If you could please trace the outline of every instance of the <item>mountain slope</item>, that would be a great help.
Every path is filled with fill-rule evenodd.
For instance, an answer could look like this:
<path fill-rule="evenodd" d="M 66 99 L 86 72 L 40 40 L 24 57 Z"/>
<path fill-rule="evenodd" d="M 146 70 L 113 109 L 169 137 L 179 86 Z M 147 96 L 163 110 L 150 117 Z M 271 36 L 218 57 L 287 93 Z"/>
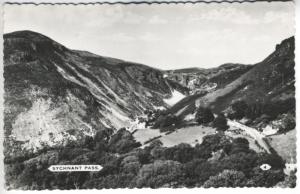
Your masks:
<path fill-rule="evenodd" d="M 174 89 L 185 91 L 184 87 L 163 78 L 163 73 L 159 70 L 143 65 L 100 56 L 84 51 L 71 50 L 43 35 L 29 31 L 20 31 L 4 35 L 5 117 L 5 124 L 6 146 L 13 147 L 17 150 L 23 149 L 30 150 L 40 149 L 46 146 L 64 145 L 72 141 L 78 141 L 86 136 L 93 136 L 96 131 L 107 127 L 116 129 L 129 126 L 134 117 L 155 106 L 168 106 L 163 99 L 170 98 Z"/>
<path fill-rule="evenodd" d="M 234 100 L 243 99 L 250 103 L 261 101 L 276 101 L 285 98 L 294 98 L 295 92 L 294 84 L 295 80 L 295 75 L 294 48 L 295 50 L 294 36 L 281 42 L 281 44 L 277 45 L 275 51 L 264 60 L 260 63 L 256 64 L 255 67 L 228 85 L 222 90 L 217 91 L 214 93 L 208 94 L 203 100 L 202 98 L 200 102 L 212 104 L 212 108 L 218 111 L 223 110 L 226 106 Z"/>
<path fill-rule="evenodd" d="M 184 99 L 174 105 L 175 109 L 172 106 L 170 113 L 178 115 L 178 111 L 183 109 L 186 107 L 193 107 L 180 116 L 183 117 L 193 112 L 196 106 L 208 106 L 214 110 L 214 112 L 219 112 L 225 110 L 234 101 L 242 99 L 250 103 L 258 102 L 282 100 L 290 98 L 294 98 L 295 92 L 294 84 L 295 80 L 294 72 L 294 47 L 295 49 L 294 36 L 281 42 L 281 44 L 277 45 L 275 51 L 264 60 L 258 64 L 254 65 L 251 69 L 223 87 L 209 92 L 204 95 L 193 95 L 196 97 L 187 97 L 191 100 Z"/>

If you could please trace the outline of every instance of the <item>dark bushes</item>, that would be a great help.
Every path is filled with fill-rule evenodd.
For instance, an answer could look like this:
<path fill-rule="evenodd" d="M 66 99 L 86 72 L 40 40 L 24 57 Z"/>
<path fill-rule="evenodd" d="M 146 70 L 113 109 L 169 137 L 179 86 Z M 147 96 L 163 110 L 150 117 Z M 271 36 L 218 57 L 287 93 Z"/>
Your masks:
<path fill-rule="evenodd" d="M 223 113 L 222 113 L 218 114 L 218 115 L 213 122 L 213 127 L 215 127 L 217 131 L 225 131 L 230 127 L 227 124 L 227 120 Z"/>
<path fill-rule="evenodd" d="M 294 98 L 290 98 L 285 100 L 271 101 L 264 102 L 248 103 L 242 100 L 237 101 L 232 103 L 231 106 L 232 111 L 227 116 L 231 119 L 241 119 L 245 117 L 253 120 L 264 115 L 270 120 L 272 120 L 276 118 L 281 114 L 291 112 L 293 116 L 294 115 L 295 109 L 295 100 Z"/>
<path fill-rule="evenodd" d="M 203 107 L 199 107 L 196 114 L 195 119 L 199 124 L 206 124 L 212 122 L 214 120 L 214 116 L 212 112 L 209 108 Z"/>
<path fill-rule="evenodd" d="M 141 146 L 141 143 L 136 141 L 133 137 L 131 133 L 124 128 L 123 128 L 119 130 L 118 130 L 116 134 L 112 135 L 109 141 L 108 146 L 109 151 L 113 152 L 114 153 L 120 153 L 120 154 L 128 152 L 137 147 Z"/>
<path fill-rule="evenodd" d="M 94 138 L 94 144 L 101 142 L 103 143 L 107 142 L 106 149 L 99 152 L 100 147 L 96 146 L 92 149 L 78 147 L 46 152 L 42 155 L 6 168 L 6 173 L 11 180 L 15 180 L 18 187 L 28 189 L 70 189 L 81 188 L 88 189 L 146 187 L 156 188 L 161 187 L 217 187 L 224 186 L 228 187 L 243 186 L 257 186 L 268 187 L 273 186 L 284 179 L 284 162 L 278 155 L 263 153 L 259 154 L 249 148 L 249 143 L 247 139 L 241 138 L 232 139 L 220 133 L 203 137 L 202 143 L 195 146 L 187 144 L 181 144 L 171 147 L 163 147 L 162 143 L 158 140 L 153 141 L 150 145 L 143 148 L 137 148 L 138 144 L 129 132 L 124 129 L 121 129 L 115 133 L 109 136 L 101 132 Z M 96 172 L 49 173 L 47 168 L 53 164 L 99 164 L 103 166 L 103 170 Z M 272 168 L 266 172 L 259 168 L 263 164 L 269 164 Z M 215 158 L 216 153 L 221 153 Z"/>

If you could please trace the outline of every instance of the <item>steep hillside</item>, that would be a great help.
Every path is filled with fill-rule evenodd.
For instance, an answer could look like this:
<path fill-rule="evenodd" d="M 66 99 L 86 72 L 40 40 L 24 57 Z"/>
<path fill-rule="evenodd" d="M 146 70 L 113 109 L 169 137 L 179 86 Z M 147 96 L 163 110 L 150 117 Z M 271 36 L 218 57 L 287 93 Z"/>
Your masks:
<path fill-rule="evenodd" d="M 274 102 L 281 100 L 285 100 L 290 98 L 294 98 L 295 93 L 294 82 L 295 82 L 294 69 L 295 64 L 294 61 L 294 36 L 281 42 L 281 44 L 277 45 L 275 51 L 260 63 L 256 64 L 245 73 L 230 82 L 225 81 L 226 85 L 211 91 L 208 91 L 206 95 L 195 95 L 182 100 L 176 104 L 170 109 L 173 114 L 178 115 L 178 111 L 185 109 L 190 111 L 185 111 L 184 114 L 179 114 L 183 117 L 193 112 L 196 108 L 188 108 L 186 107 L 207 106 L 213 109 L 214 112 L 219 112 L 225 110 L 232 102 L 243 99 L 249 103 L 273 101 Z M 209 80 L 215 79 L 214 77 Z"/>
<path fill-rule="evenodd" d="M 200 68 L 194 68 L 182 69 L 166 71 L 165 73 L 165 77 L 170 80 L 180 83 L 181 85 L 190 88 L 190 94 L 195 94 L 200 93 L 204 91 L 210 92 L 222 88 L 252 68 L 253 67 L 249 65 L 233 64 L 225 64 L 215 68 L 206 69 Z"/>
<path fill-rule="evenodd" d="M 251 103 L 262 101 L 273 101 L 284 100 L 290 98 L 294 98 L 295 94 L 295 90 L 294 86 L 295 80 L 295 74 L 294 49 L 295 49 L 294 36 L 281 42 L 281 44 L 277 45 L 275 51 L 260 63 L 256 64 L 255 67 L 228 85 L 223 89 L 218 90 L 209 94 L 199 101 L 203 103 L 211 104 L 213 109 L 217 111 L 221 111 L 234 101 L 241 99 Z"/>
<path fill-rule="evenodd" d="M 78 141 L 86 136 L 93 136 L 95 132 L 104 128 L 111 128 L 116 129 L 129 126 L 133 118 L 148 109 L 152 109 L 156 106 L 168 107 L 164 100 L 172 97 L 172 90 L 185 91 L 185 88 L 171 81 L 164 79 L 161 71 L 147 66 L 116 59 L 99 56 L 88 52 L 71 50 L 43 35 L 29 31 L 20 31 L 4 35 L 5 117 L 4 127 L 6 136 L 5 144 L 12 156 L 14 151 L 27 150 L 36 150 L 48 146 L 64 145 L 74 141 Z"/>

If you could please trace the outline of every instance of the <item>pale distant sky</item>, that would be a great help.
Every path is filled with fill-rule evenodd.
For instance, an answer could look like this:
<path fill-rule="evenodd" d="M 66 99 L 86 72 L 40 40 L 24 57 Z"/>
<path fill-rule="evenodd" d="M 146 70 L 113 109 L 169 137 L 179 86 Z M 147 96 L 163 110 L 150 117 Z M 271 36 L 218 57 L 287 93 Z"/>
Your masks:
<path fill-rule="evenodd" d="M 99 55 L 112 57 L 140 63 L 162 69 L 174 69 L 192 67 L 210 68 L 229 62 L 248 64 L 254 64 L 266 58 L 282 40 L 294 35 L 294 2 L 258 2 L 256 3 L 247 3 L 197 4 L 148 5 L 144 4 L 138 5 L 43 5 L 36 6 L 32 5 L 5 5 L 4 12 L 4 33 L 22 30 L 32 30 L 43 34 L 72 49 L 89 51 Z"/>

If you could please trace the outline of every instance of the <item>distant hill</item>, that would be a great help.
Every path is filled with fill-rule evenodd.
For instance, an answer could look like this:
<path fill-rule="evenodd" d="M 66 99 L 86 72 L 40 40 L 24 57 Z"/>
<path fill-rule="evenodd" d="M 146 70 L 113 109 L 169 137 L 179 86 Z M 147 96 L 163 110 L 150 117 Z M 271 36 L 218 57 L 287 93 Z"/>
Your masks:
<path fill-rule="evenodd" d="M 277 45 L 274 52 L 261 62 L 252 66 L 245 66 L 243 70 L 237 70 L 242 74 L 235 73 L 236 76 L 229 76 L 230 72 L 222 70 L 225 73 L 217 73 L 217 75 L 209 76 L 206 80 L 217 82 L 219 81 L 222 85 L 222 87 L 216 88 L 201 95 L 197 94 L 183 99 L 172 107 L 169 111 L 170 113 L 178 115 L 178 111 L 185 109 L 184 113 L 180 114 L 182 117 L 194 111 L 196 106 L 209 106 L 215 113 L 225 110 L 234 101 L 242 99 L 250 103 L 256 102 L 284 100 L 290 98 L 294 98 L 295 94 L 295 89 L 294 85 L 295 81 L 294 47 L 295 49 L 294 36 L 283 41 Z M 219 67 L 221 69 L 227 68 L 229 69 L 238 67 L 239 68 L 244 67 L 239 65 L 229 65 L 227 64 Z M 224 76 L 230 78 L 222 81 Z"/>
<path fill-rule="evenodd" d="M 181 69 L 169 70 L 165 71 L 165 73 L 170 74 L 179 73 L 177 74 L 182 73 L 196 73 L 201 72 L 206 70 L 203 68 L 198 68 L 194 67 L 196 68 L 187 68 Z"/>
<path fill-rule="evenodd" d="M 204 91 L 221 88 L 223 87 L 254 67 L 250 65 L 245 65 L 239 64 L 227 63 L 215 68 L 204 69 L 202 68 L 194 68 L 171 70 L 165 72 L 165 77 L 168 79 L 178 83 L 185 87 L 189 87 L 191 94 L 198 93 Z"/>

